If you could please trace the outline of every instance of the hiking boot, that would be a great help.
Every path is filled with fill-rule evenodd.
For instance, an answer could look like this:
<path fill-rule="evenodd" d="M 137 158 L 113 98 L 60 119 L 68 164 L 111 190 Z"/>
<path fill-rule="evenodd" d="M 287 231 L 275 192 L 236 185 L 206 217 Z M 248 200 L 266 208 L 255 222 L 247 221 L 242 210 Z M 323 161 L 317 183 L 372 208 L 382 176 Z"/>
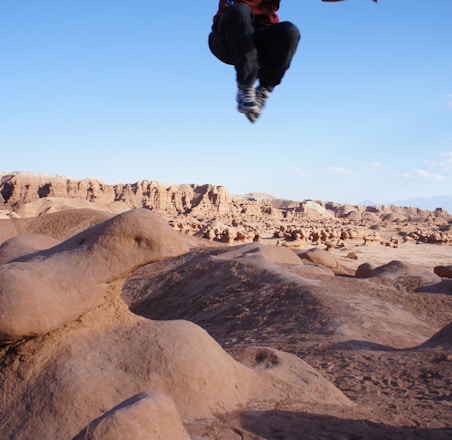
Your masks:
<path fill-rule="evenodd" d="M 249 87 L 243 88 L 239 87 L 237 95 L 238 111 L 246 114 L 251 113 L 255 113 L 259 111 L 259 107 L 256 101 L 256 92 L 254 87 Z"/>
<path fill-rule="evenodd" d="M 255 99 L 257 104 L 259 108 L 259 113 L 262 111 L 265 106 L 266 102 L 270 95 L 270 91 L 264 87 L 260 86 L 258 86 L 255 93 L 256 97 Z"/>
<path fill-rule="evenodd" d="M 260 114 L 259 113 L 249 112 L 250 113 L 246 113 L 245 115 L 249 121 L 253 124 L 256 122 Z"/>
<path fill-rule="evenodd" d="M 270 91 L 264 87 L 260 86 L 259 85 L 255 92 L 256 98 L 255 100 L 258 107 L 257 112 L 256 110 L 252 111 L 246 113 L 246 116 L 251 123 L 255 123 L 259 117 L 261 112 L 265 106 L 266 102 L 270 95 Z"/>

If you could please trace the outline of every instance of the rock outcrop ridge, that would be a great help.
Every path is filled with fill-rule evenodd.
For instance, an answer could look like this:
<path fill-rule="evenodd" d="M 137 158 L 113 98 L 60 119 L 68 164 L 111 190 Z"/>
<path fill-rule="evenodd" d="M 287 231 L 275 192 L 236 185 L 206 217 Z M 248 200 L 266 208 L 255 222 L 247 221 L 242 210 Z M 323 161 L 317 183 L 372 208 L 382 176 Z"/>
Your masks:
<path fill-rule="evenodd" d="M 154 181 L 145 180 L 130 184 L 109 185 L 95 179 L 76 180 L 65 177 L 15 173 L 0 175 L 0 204 L 3 208 L 3 218 L 32 215 L 24 213 L 34 209 L 25 209 L 41 202 L 40 214 L 52 212 L 51 200 L 62 200 L 91 202 L 98 206 L 102 205 L 114 213 L 136 208 L 151 209 L 167 220 L 173 228 L 185 233 L 228 243 L 259 241 L 262 237 L 273 237 L 287 243 L 327 244 L 339 247 L 344 240 L 363 240 L 367 245 L 381 245 L 396 247 L 403 241 L 452 245 L 452 216 L 441 208 L 431 211 L 408 207 L 386 206 L 356 206 L 309 200 L 299 202 L 272 198 L 255 198 L 253 194 L 244 196 L 231 196 L 224 186 L 187 184 L 181 185 L 167 185 Z M 394 230 L 394 236 L 380 237 L 380 229 Z M 43 200 L 49 201 L 44 210 Z"/>
<path fill-rule="evenodd" d="M 209 185 L 179 185 L 167 186 L 159 182 L 143 180 L 132 184 L 126 184 L 108 185 L 96 179 L 75 180 L 67 177 L 14 173 L 2 175 L 0 182 L 0 201 L 5 208 L 16 209 L 25 204 L 47 197 L 56 197 L 80 199 L 107 204 L 117 202 L 123 202 L 130 208 L 151 208 L 160 213 L 165 213 L 174 215 L 192 212 L 196 209 L 200 210 L 207 209 L 221 212 L 230 204 L 230 196 L 224 187 Z"/>
<path fill-rule="evenodd" d="M 167 234 L 168 225 L 157 215 L 144 209 L 130 211 L 84 231 L 68 240 L 49 249 L 16 259 L 0 266 L 0 341 L 12 341 L 25 337 L 43 335 L 78 317 L 86 311 L 104 302 L 108 291 L 116 292 L 120 285 L 121 276 L 139 266 L 160 259 L 163 254 L 167 258 L 189 252 L 188 237 L 181 241 L 180 234 L 170 229 Z M 54 285 L 58 285 L 61 291 L 55 294 Z M 72 273 L 67 272 L 66 267 L 74 268 Z M 29 313 L 23 313 L 24 307 Z"/>

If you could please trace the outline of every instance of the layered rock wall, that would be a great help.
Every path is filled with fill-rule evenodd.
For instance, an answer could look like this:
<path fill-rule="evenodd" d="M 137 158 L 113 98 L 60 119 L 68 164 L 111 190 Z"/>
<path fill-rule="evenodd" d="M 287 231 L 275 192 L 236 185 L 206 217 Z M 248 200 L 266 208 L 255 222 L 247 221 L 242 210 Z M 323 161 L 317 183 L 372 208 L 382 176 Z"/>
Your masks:
<path fill-rule="evenodd" d="M 176 185 L 168 186 L 155 181 L 140 181 L 133 184 L 125 184 L 109 185 L 95 179 L 76 180 L 64 177 L 36 175 L 32 174 L 3 174 L 0 181 L 0 201 L 5 209 L 16 209 L 25 204 L 47 197 L 74 198 L 107 204 L 115 202 L 122 202 L 131 208 L 150 208 L 159 213 L 175 215 L 191 213 L 192 211 L 209 212 L 228 212 L 231 201 L 230 195 L 224 187 L 209 185 Z"/>
<path fill-rule="evenodd" d="M 44 199 L 55 204 L 57 199 L 92 201 L 93 206 L 113 206 L 120 211 L 135 208 L 151 209 L 167 220 L 175 229 L 192 235 L 196 234 L 210 239 L 233 243 L 239 241 L 254 241 L 270 236 L 287 241 L 307 241 L 311 243 L 325 243 L 343 240 L 363 240 L 368 243 L 396 246 L 399 239 L 380 238 L 378 231 L 385 230 L 386 235 L 392 231 L 406 240 L 439 244 L 452 244 L 452 216 L 440 208 L 431 211 L 410 207 L 384 206 L 357 206 L 310 200 L 301 202 L 275 199 L 270 196 L 259 198 L 252 196 L 231 196 L 224 186 L 186 184 L 182 185 L 167 185 L 154 181 L 143 180 L 135 183 L 109 185 L 95 179 L 75 180 L 67 177 L 20 173 L 0 174 L 0 206 L 4 211 L 0 213 L 0 218 L 23 215 L 25 204 L 28 212 L 33 212 L 33 205 Z M 53 212 L 49 207 L 44 213 Z"/>

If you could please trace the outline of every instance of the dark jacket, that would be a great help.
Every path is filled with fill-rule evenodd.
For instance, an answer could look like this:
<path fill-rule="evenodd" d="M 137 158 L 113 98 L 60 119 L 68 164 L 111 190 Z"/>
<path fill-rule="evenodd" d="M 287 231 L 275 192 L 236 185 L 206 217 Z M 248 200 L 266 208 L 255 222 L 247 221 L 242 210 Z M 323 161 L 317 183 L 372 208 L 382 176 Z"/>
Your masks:
<path fill-rule="evenodd" d="M 260 26 L 267 26 L 272 25 L 279 22 L 279 18 L 277 14 L 278 8 L 279 10 L 280 0 L 237 0 L 233 3 L 244 3 L 250 6 L 253 14 L 256 19 L 256 23 Z M 229 7 L 227 0 L 219 0 L 219 8 L 217 13 L 214 18 L 214 23 Z"/>

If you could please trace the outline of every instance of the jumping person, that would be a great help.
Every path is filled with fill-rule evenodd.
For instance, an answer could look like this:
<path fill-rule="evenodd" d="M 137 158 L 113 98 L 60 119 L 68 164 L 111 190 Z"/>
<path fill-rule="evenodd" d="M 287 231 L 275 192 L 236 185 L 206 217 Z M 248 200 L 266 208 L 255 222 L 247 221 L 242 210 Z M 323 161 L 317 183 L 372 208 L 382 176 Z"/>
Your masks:
<path fill-rule="evenodd" d="M 277 12 L 279 10 L 280 0 L 220 0 L 218 11 L 214 18 L 211 32 L 209 36 L 209 47 L 211 51 L 218 59 L 227 64 L 235 66 L 238 89 L 237 96 L 238 111 L 245 114 L 253 124 L 258 118 L 275 86 L 279 85 L 293 58 L 300 38 L 299 29 L 289 21 L 280 22 Z M 327 2 L 336 2 L 344 0 L 321 0 Z M 258 87 L 254 86 L 258 80 Z"/>

